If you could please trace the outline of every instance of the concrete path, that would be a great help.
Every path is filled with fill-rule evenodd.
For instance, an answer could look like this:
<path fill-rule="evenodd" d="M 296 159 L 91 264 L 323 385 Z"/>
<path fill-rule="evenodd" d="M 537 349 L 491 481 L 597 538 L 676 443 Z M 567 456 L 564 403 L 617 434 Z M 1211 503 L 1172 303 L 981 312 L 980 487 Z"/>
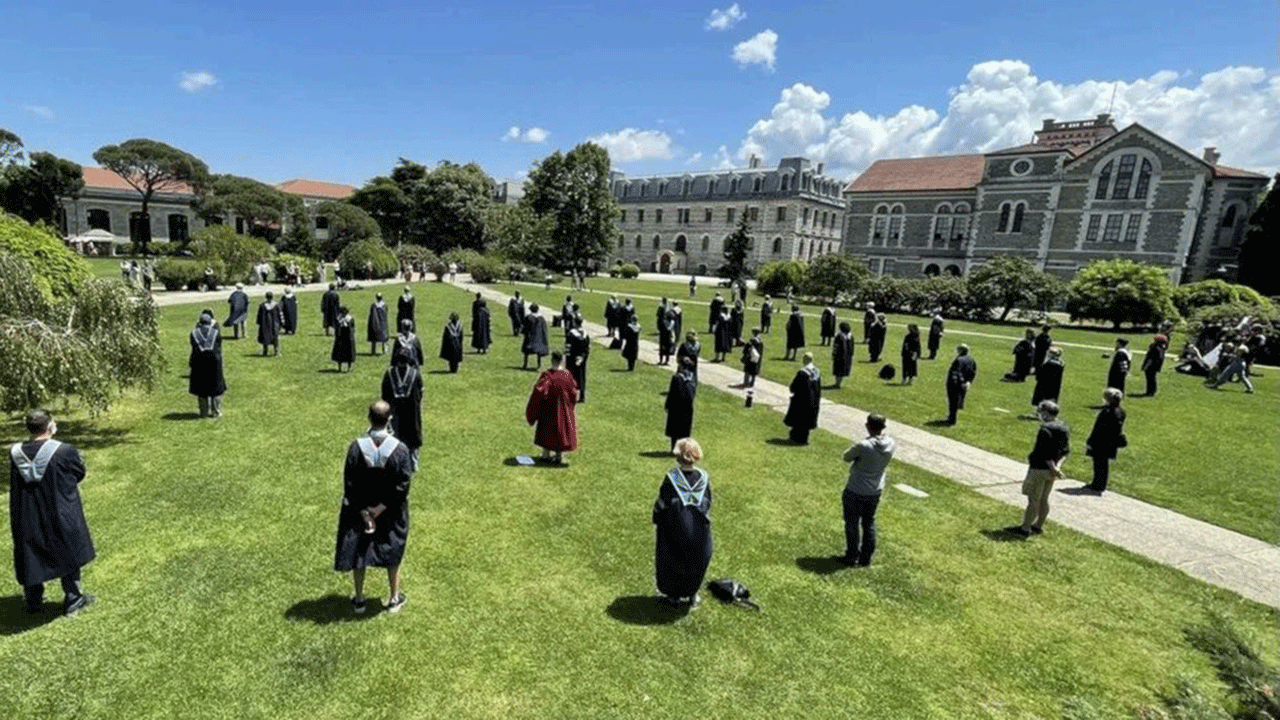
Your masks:
<path fill-rule="evenodd" d="M 1280 608 L 1280 547 L 1112 492 L 1100 496 L 1079 491 L 1083 485 L 1071 479 L 1058 481 L 1053 498 L 1051 521 L 1177 569 L 1189 575 L 1272 607 Z M 896 459 L 974 488 L 977 492 L 1017 508 L 1009 513 L 1009 524 L 1019 524 L 1025 500 L 1020 491 L 1026 464 L 913 427 L 894 423 L 891 432 L 897 442 Z M 844 438 L 862 438 L 867 411 L 823 400 L 819 426 Z M 701 362 L 699 366 L 700 384 L 742 396 L 742 390 L 729 387 L 742 381 L 741 369 L 734 364 Z M 759 378 L 754 389 L 755 403 L 785 414 L 790 392 L 785 385 Z M 459 281 L 458 286 L 481 295 L 500 306 L 496 313 L 504 313 L 508 295 L 488 287 Z M 641 340 L 639 360 L 652 364 L 657 362 L 657 346 L 653 341 Z M 586 329 L 600 344 L 606 344 L 605 327 L 587 321 Z M 559 308 L 542 308 L 542 313 L 550 318 Z M 662 367 L 674 372 L 674 364 Z"/>

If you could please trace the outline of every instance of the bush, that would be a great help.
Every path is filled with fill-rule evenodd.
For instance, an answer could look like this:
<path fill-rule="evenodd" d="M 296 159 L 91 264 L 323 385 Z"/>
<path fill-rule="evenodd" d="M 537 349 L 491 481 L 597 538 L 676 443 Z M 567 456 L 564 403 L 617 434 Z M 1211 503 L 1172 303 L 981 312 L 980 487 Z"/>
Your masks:
<path fill-rule="evenodd" d="M 1236 303 L 1254 306 L 1261 308 L 1270 308 L 1271 303 L 1254 289 L 1247 286 L 1229 283 L 1222 280 L 1214 279 L 1181 285 L 1174 289 L 1172 300 L 1179 313 L 1184 317 L 1188 317 L 1201 308 Z"/>
<path fill-rule="evenodd" d="M 804 281 L 806 266 L 802 261 L 778 261 L 767 263 L 758 268 L 756 274 L 757 284 L 757 293 L 786 297 L 788 286 L 800 291 Z"/>
<path fill-rule="evenodd" d="M 351 243 L 380 238 L 380 229 L 376 221 L 362 209 L 343 201 L 327 201 L 315 206 L 312 210 L 313 217 L 324 217 L 328 223 L 328 240 L 318 241 L 323 256 L 328 259 L 341 256 L 341 252 Z"/>
<path fill-rule="evenodd" d="M 483 257 L 480 253 L 474 250 L 465 248 L 454 248 L 444 253 L 443 258 L 446 263 L 456 263 L 461 271 L 470 267 L 470 264 Z"/>
<path fill-rule="evenodd" d="M 182 248 L 178 243 L 162 242 L 151 242 L 148 247 L 149 253 L 155 256 L 172 256 L 178 254 Z"/>
<path fill-rule="evenodd" d="M 628 263 L 620 266 L 617 270 L 619 276 L 626 279 L 633 279 L 638 277 L 640 273 L 640 269 L 635 263 Z"/>
<path fill-rule="evenodd" d="M 346 245 L 339 254 L 338 259 L 345 277 L 360 279 L 390 278 L 397 274 L 399 267 L 396 255 L 379 240 L 361 240 Z"/>
<path fill-rule="evenodd" d="M 1155 325 L 1166 319 L 1178 317 L 1172 301 L 1173 290 L 1164 269 L 1124 259 L 1096 260 L 1078 272 L 1069 287 L 1066 309 L 1073 320 L 1086 319 L 1110 322 L 1116 329 L 1125 323 L 1137 326 Z"/>
<path fill-rule="evenodd" d="M 1188 641 L 1193 647 L 1207 655 L 1219 677 L 1227 686 L 1230 697 L 1238 706 L 1237 716 L 1251 718 L 1280 718 L 1280 669 L 1262 659 L 1251 641 L 1243 636 L 1225 616 L 1211 611 L 1205 623 L 1188 628 L 1185 633 Z"/>
<path fill-rule="evenodd" d="M 38 288 L 48 297 L 69 297 L 92 276 L 88 263 L 65 245 L 62 240 L 48 230 L 28 224 L 18 217 L 0 213 L 0 252 L 6 252 L 27 263 L 34 276 Z"/>
<path fill-rule="evenodd" d="M 396 251 L 397 258 L 402 264 L 406 262 L 413 264 L 415 268 L 420 268 L 425 269 L 430 267 L 438 261 L 436 254 L 423 246 L 406 243 L 399 246 Z"/>
<path fill-rule="evenodd" d="M 219 275 L 219 282 L 243 282 L 249 279 L 252 267 L 272 254 L 272 248 L 262 239 L 249 236 L 236 234 L 231 227 L 223 225 L 213 225 L 199 230 L 193 233 L 190 248 L 196 258 L 206 262 L 216 260 L 222 262 L 222 271 Z"/>
<path fill-rule="evenodd" d="M 470 260 L 468 268 L 473 282 L 482 283 L 490 283 L 505 280 L 509 275 L 509 265 L 497 258 L 477 255 L 474 259 Z"/>
<path fill-rule="evenodd" d="M 862 261 L 840 253 L 834 253 L 821 256 L 810 262 L 804 272 L 803 293 L 808 296 L 827 299 L 837 303 L 857 296 L 860 286 L 871 276 L 869 270 Z"/>
<path fill-rule="evenodd" d="M 272 259 L 272 263 L 274 275 L 277 279 L 282 280 L 287 277 L 287 268 L 291 262 L 296 264 L 299 270 L 300 282 L 305 283 L 314 283 L 320 281 L 319 262 L 315 259 L 293 254 L 280 254 Z"/>
<path fill-rule="evenodd" d="M 156 278 L 168 291 L 187 290 L 198 290 L 206 281 L 204 271 L 207 266 L 214 270 L 213 286 L 206 289 L 214 289 L 225 281 L 225 267 L 221 261 L 216 259 L 206 261 L 202 260 L 166 257 L 159 260 L 156 265 Z"/>
<path fill-rule="evenodd" d="M 901 311 L 906 305 L 911 288 L 908 280 L 887 276 L 882 276 L 869 279 L 864 284 L 860 299 L 863 303 L 873 302 L 877 311 L 889 313 Z"/>

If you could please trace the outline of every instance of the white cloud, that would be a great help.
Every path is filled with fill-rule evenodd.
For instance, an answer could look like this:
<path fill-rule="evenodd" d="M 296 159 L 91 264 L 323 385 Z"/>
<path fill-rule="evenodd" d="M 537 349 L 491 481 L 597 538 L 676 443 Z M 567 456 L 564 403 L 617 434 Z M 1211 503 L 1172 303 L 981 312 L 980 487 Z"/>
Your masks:
<path fill-rule="evenodd" d="M 511 126 L 501 138 L 503 142 L 514 141 L 520 141 L 538 144 L 545 142 L 550 134 L 546 129 L 539 127 L 531 127 L 523 131 L 519 126 Z"/>
<path fill-rule="evenodd" d="M 626 128 L 615 133 L 605 133 L 588 138 L 589 141 L 602 146 L 608 151 L 613 162 L 633 162 L 647 160 L 671 160 L 674 156 L 671 137 L 665 132 L 654 130 L 641 130 L 633 128 Z"/>
<path fill-rule="evenodd" d="M 737 3 L 733 3 L 729 8 L 723 10 L 717 9 L 713 9 L 706 21 L 706 29 L 714 31 L 723 31 L 731 28 L 747 16 Z"/>
<path fill-rule="evenodd" d="M 766 29 L 749 39 L 735 45 L 732 55 L 733 60 L 743 67 L 753 64 L 762 64 L 772 71 L 775 65 L 778 34 L 770 29 Z"/>
<path fill-rule="evenodd" d="M 687 166 L 691 166 L 697 163 L 701 160 L 703 156 L 703 152 L 695 152 L 683 163 Z"/>
<path fill-rule="evenodd" d="M 212 73 L 205 71 L 197 71 L 195 72 L 183 72 L 179 84 L 182 89 L 190 93 L 198 92 L 209 88 L 218 83 L 217 79 Z"/>
<path fill-rule="evenodd" d="M 773 159 L 788 155 L 803 155 L 826 162 L 832 173 L 853 175 L 880 158 L 990 151 L 1029 142 L 1045 117 L 1061 120 L 1088 119 L 1108 110 L 1114 90 L 1113 115 L 1118 128 L 1136 121 L 1198 156 L 1204 146 L 1217 146 L 1226 164 L 1272 173 L 1280 164 L 1280 73 L 1253 67 L 1226 67 L 1180 84 L 1177 72 L 1159 71 L 1146 78 L 1112 81 L 1088 80 L 1070 85 L 1039 79 L 1023 61 L 1001 60 L 974 64 L 962 84 L 952 89 L 944 111 L 912 104 L 885 115 L 858 110 L 830 113 L 831 95 L 801 82 L 784 89 L 769 116 L 753 123 L 735 154 L 741 161 L 754 154 Z"/>
<path fill-rule="evenodd" d="M 50 121 L 56 119 L 56 115 L 52 109 L 46 106 L 34 105 L 25 105 L 24 107 L 25 111 L 42 119 Z"/>
<path fill-rule="evenodd" d="M 721 145 L 717 150 L 715 157 L 715 163 L 712 169 L 721 170 L 733 169 L 736 165 L 730 156 L 727 146 Z"/>

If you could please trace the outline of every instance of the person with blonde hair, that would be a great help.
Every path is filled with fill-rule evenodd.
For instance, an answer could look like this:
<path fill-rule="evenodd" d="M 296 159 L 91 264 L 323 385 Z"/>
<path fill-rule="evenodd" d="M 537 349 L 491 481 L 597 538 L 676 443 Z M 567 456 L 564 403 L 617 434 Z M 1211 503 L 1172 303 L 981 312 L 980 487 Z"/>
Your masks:
<path fill-rule="evenodd" d="M 702 448 L 696 440 L 687 437 L 676 441 L 674 451 L 679 466 L 670 469 L 663 478 L 653 509 L 652 521 L 655 526 L 655 578 L 661 601 L 679 607 L 693 608 L 699 605 L 698 590 L 704 580 L 713 552 L 710 511 L 712 498 L 708 472 L 695 466 L 703 457 Z"/>

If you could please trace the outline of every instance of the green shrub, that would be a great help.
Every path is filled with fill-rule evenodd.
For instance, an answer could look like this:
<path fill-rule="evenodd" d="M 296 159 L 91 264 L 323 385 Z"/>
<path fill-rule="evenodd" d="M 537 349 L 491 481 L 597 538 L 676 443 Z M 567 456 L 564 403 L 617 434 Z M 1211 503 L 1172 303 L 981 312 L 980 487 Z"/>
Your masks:
<path fill-rule="evenodd" d="M 479 252 L 465 248 L 454 248 L 444 253 L 443 258 L 446 263 L 456 263 L 461 271 L 470 267 L 470 264 L 483 257 Z"/>
<path fill-rule="evenodd" d="M 282 280 L 287 276 L 287 268 L 291 262 L 296 264 L 299 270 L 300 282 L 305 283 L 314 283 L 320 281 L 319 264 L 317 260 L 299 255 L 287 254 L 279 254 L 272 259 L 273 272 L 276 278 Z"/>
<path fill-rule="evenodd" d="M 1210 612 L 1205 622 L 1188 628 L 1185 634 L 1188 641 L 1193 647 L 1208 656 L 1220 679 L 1227 685 L 1229 696 L 1238 707 L 1237 716 L 1249 718 L 1280 718 L 1280 669 L 1263 659 L 1250 639 L 1245 637 L 1226 617 L 1216 612 Z M 1230 717 L 1223 713 L 1221 717 Z"/>
<path fill-rule="evenodd" d="M 1188 317 L 1201 308 L 1236 303 L 1266 308 L 1270 307 L 1271 303 L 1254 289 L 1247 286 L 1229 283 L 1222 280 L 1214 279 L 1177 286 L 1173 292 L 1173 303 L 1183 317 Z"/>
<path fill-rule="evenodd" d="M 633 279 L 638 277 L 640 273 L 640 269 L 635 263 L 628 263 L 620 266 L 617 271 L 619 276 L 626 279 Z"/>
<path fill-rule="evenodd" d="M 474 283 L 491 283 L 506 279 L 509 274 L 509 265 L 497 258 L 478 255 L 469 261 L 468 270 Z"/>
<path fill-rule="evenodd" d="M 407 262 L 411 263 L 417 268 L 428 268 L 439 259 L 433 251 L 422 246 L 408 243 L 403 243 L 397 248 L 396 253 L 398 260 L 402 263 Z"/>
<path fill-rule="evenodd" d="M 156 256 L 171 256 L 177 254 L 181 248 L 180 244 L 169 242 L 158 241 L 156 242 L 151 242 L 148 247 L 149 253 Z"/>
<path fill-rule="evenodd" d="M 798 292 L 803 286 L 805 276 L 806 266 L 803 262 L 793 260 L 769 262 L 762 266 L 756 271 L 757 293 L 775 296 L 785 296 L 789 286 Z"/>
<path fill-rule="evenodd" d="M 263 239 L 237 234 L 227 225 L 213 225 L 194 232 L 189 248 L 197 259 L 207 262 L 218 259 L 222 264 L 223 272 L 219 276 L 219 282 L 242 282 L 248 280 L 253 266 L 272 254 L 272 249 Z"/>
<path fill-rule="evenodd" d="M 379 240 L 359 240 L 346 245 L 337 258 L 341 266 L 344 277 L 362 279 L 390 278 L 398 273 L 399 263 L 394 253 Z"/>
<path fill-rule="evenodd" d="M 87 262 L 66 246 L 62 240 L 48 230 L 33 226 L 15 216 L 0 213 L 0 252 L 6 252 L 26 262 L 34 274 L 38 288 L 48 297 L 69 297 L 92 276 Z"/>
<path fill-rule="evenodd" d="M 1110 322 L 1117 329 L 1123 324 L 1138 326 L 1150 326 L 1178 316 L 1172 300 L 1173 290 L 1164 268 L 1123 259 L 1096 260 L 1077 272 L 1069 287 L 1066 308 L 1072 320 L 1084 319 Z"/>
<path fill-rule="evenodd" d="M 157 262 L 155 270 L 157 280 L 167 291 L 174 291 L 191 288 L 204 281 L 203 269 L 207 266 L 207 262 L 191 259 L 183 259 L 164 257 Z"/>

